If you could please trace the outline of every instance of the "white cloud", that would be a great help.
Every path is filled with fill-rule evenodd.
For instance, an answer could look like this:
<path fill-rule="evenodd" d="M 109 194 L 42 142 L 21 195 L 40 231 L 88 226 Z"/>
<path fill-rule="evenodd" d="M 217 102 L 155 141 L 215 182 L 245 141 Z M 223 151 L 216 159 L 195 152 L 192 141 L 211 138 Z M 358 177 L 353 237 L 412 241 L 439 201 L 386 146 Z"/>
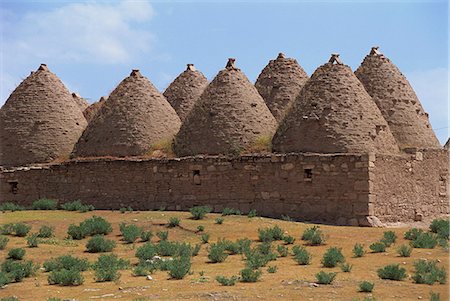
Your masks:
<path fill-rule="evenodd" d="M 435 69 L 416 71 L 411 72 L 406 75 L 425 109 L 429 114 L 432 125 L 435 130 L 436 134 L 442 143 L 445 143 L 449 136 L 449 104 L 448 93 L 449 89 L 448 76 L 448 70 L 445 68 L 435 68 Z"/>

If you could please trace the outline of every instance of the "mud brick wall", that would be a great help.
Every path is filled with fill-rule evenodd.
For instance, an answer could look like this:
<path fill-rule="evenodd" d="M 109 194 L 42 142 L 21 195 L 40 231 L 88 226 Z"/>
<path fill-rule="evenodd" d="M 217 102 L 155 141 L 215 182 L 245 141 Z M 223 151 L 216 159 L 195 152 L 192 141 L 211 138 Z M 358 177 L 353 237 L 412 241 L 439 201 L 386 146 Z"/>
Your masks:
<path fill-rule="evenodd" d="M 66 201 L 79 200 L 93 205 L 99 209 L 117 209 L 123 206 L 130 206 L 136 209 L 157 209 L 163 206 L 170 210 L 186 210 L 195 205 L 205 204 L 213 207 L 214 211 L 220 211 L 225 207 L 237 208 L 245 213 L 255 208 L 260 215 L 277 217 L 284 215 L 299 219 L 344 224 L 358 224 L 358 218 L 363 218 L 368 215 L 369 176 L 368 171 L 368 155 L 342 155 L 293 154 L 285 155 L 250 156 L 231 159 L 212 157 L 194 157 L 178 159 L 112 160 L 103 159 L 78 161 L 71 161 L 60 164 L 4 171 L 0 174 L 1 191 L 0 202 L 13 201 L 28 205 L 37 199 L 46 197 Z"/>
<path fill-rule="evenodd" d="M 383 222 L 415 221 L 428 220 L 440 216 L 445 215 L 449 213 L 449 153 L 445 150 L 428 150 L 426 151 L 418 151 L 408 155 L 401 156 L 379 155 L 369 157 L 370 184 L 371 192 L 369 196 L 371 205 L 370 211 L 370 215 L 375 215 Z"/>

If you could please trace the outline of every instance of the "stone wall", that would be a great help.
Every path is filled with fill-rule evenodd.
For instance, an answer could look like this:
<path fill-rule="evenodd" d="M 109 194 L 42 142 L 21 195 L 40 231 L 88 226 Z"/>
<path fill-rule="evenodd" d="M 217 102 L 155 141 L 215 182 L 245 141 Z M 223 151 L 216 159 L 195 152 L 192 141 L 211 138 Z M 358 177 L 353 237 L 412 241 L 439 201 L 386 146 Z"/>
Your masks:
<path fill-rule="evenodd" d="M 19 169 L 1 172 L 1 192 L 0 201 L 15 201 L 27 205 L 39 198 L 52 198 L 66 201 L 79 199 L 100 209 L 120 208 L 122 206 L 130 206 L 136 209 L 157 209 L 163 206 L 170 210 L 186 210 L 195 205 L 207 204 L 213 207 L 215 211 L 220 211 L 225 207 L 237 208 L 245 213 L 254 208 L 261 215 L 279 217 L 283 215 L 306 220 L 346 224 L 351 218 L 353 224 L 358 222 L 355 218 L 364 218 L 368 213 L 368 155 L 319 155 L 293 154 L 286 155 L 251 156 L 232 159 L 213 157 L 192 157 L 179 159 L 111 160 L 104 159 L 71 161 L 61 164 Z"/>
<path fill-rule="evenodd" d="M 369 196 L 370 202 L 370 215 L 375 215 L 383 222 L 397 222 L 429 220 L 449 213 L 449 152 L 444 150 L 428 150 L 426 151 L 417 151 L 403 156 L 379 155 L 369 157 L 370 186 L 371 192 Z"/>

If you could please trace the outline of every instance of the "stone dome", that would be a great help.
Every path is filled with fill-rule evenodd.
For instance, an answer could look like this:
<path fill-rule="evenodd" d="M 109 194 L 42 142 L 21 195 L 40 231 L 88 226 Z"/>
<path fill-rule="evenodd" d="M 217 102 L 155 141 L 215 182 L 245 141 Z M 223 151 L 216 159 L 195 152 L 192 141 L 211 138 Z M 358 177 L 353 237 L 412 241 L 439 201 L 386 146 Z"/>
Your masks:
<path fill-rule="evenodd" d="M 36 72 L 32 72 L 11 94 L 4 105 L 0 110 L 0 165 L 7 166 L 19 166 L 34 163 L 45 163 L 68 156 L 72 150 L 74 145 L 79 138 L 87 124 L 79 105 L 58 77 L 49 70 L 43 63 Z"/>
<path fill-rule="evenodd" d="M 149 80 L 140 74 L 139 70 L 135 70 L 120 83 L 101 106 L 98 112 L 91 121 L 74 148 L 73 157 L 82 157 L 111 156 L 120 157 L 143 155 L 150 151 L 153 145 L 172 139 L 179 129 L 181 121 L 175 111 Z"/>
<path fill-rule="evenodd" d="M 184 120 L 208 84 L 207 78 L 191 64 L 187 64 L 187 69 L 178 76 L 168 87 L 163 94 L 175 110 L 182 121 Z"/>
<path fill-rule="evenodd" d="M 77 103 L 81 111 L 84 111 L 89 105 L 87 101 L 78 94 L 76 93 L 72 93 L 73 100 Z"/>
<path fill-rule="evenodd" d="M 94 117 L 96 115 L 100 108 L 103 104 L 105 102 L 106 98 L 102 96 L 99 101 L 93 103 L 84 109 L 83 113 L 87 121 L 90 122 Z"/>
<path fill-rule="evenodd" d="M 260 74 L 255 84 L 256 88 L 263 98 L 271 112 L 278 122 L 280 122 L 284 116 L 287 110 L 298 95 L 301 89 L 308 79 L 308 75 L 306 73 L 294 58 L 286 58 L 284 54 L 280 53 L 276 59 L 270 61 Z"/>
<path fill-rule="evenodd" d="M 367 55 L 361 65 L 354 73 L 362 83 L 366 90 L 376 103 L 390 127 L 392 133 L 401 149 L 414 147 L 423 148 L 440 148 L 440 144 L 433 131 L 430 123 L 428 117 L 413 89 L 406 78 L 394 64 L 389 59 L 379 52 L 378 47 L 373 47 L 369 55 Z"/>
<path fill-rule="evenodd" d="M 174 151 L 179 156 L 184 156 L 202 154 L 237 154 L 262 137 L 272 136 L 276 127 L 276 121 L 262 98 L 243 72 L 234 66 L 234 59 L 230 59 L 225 69 L 220 71 L 214 79 L 207 87 L 185 120 L 174 142 Z"/>
<path fill-rule="evenodd" d="M 398 152 L 398 147 L 385 120 L 376 105 L 348 66 L 342 64 L 338 55 L 334 54 L 329 62 L 319 67 L 305 85 L 289 111 L 281 123 L 272 141 L 274 152 L 281 152 L 346 153 L 365 153 L 369 152 L 388 153 Z"/>

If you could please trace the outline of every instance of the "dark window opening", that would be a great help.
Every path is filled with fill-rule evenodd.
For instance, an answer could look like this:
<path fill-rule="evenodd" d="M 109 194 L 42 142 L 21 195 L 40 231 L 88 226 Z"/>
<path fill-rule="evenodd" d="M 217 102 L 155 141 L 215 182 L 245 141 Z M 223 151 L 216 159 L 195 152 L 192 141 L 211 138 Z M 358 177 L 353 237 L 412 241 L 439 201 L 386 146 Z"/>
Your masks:
<path fill-rule="evenodd" d="M 10 187 L 10 192 L 13 194 L 17 194 L 18 192 L 18 181 L 9 181 Z"/>
<path fill-rule="evenodd" d="M 307 179 L 312 179 L 313 174 L 312 169 L 304 169 L 304 178 Z"/>
<path fill-rule="evenodd" d="M 193 181 L 195 185 L 201 185 L 200 172 L 200 170 L 193 170 Z"/>

